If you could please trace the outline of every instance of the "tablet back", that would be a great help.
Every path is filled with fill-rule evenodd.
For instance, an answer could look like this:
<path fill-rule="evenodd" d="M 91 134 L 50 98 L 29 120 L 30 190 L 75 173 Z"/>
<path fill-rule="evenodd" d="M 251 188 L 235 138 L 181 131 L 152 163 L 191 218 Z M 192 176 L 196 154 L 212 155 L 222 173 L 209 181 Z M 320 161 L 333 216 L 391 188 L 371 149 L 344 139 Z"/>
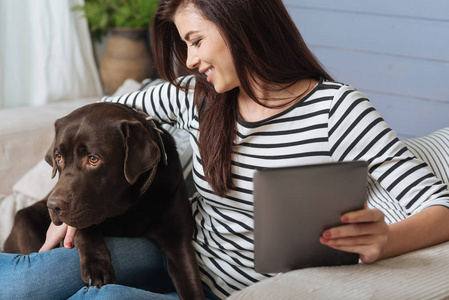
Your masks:
<path fill-rule="evenodd" d="M 308 267 L 353 264 L 358 263 L 359 255 L 336 250 L 321 244 L 319 240 L 324 230 L 341 224 L 340 220 L 342 213 L 362 209 L 366 200 L 367 188 L 367 163 L 362 161 L 355 162 L 342 162 L 310 165 L 294 167 L 257 170 L 254 175 L 254 218 L 255 268 L 257 272 L 266 273 L 286 272 L 295 269 Z"/>

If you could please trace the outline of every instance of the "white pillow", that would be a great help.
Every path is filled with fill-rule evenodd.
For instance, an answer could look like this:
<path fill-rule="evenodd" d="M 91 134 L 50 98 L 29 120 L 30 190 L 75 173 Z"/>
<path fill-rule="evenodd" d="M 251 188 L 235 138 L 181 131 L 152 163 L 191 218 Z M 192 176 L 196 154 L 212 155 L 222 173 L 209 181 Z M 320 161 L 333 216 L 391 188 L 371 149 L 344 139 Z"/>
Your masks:
<path fill-rule="evenodd" d="M 419 158 L 426 161 L 436 176 L 440 178 L 444 183 L 449 184 L 449 127 L 447 127 L 422 137 L 405 140 L 404 142 L 412 153 Z"/>

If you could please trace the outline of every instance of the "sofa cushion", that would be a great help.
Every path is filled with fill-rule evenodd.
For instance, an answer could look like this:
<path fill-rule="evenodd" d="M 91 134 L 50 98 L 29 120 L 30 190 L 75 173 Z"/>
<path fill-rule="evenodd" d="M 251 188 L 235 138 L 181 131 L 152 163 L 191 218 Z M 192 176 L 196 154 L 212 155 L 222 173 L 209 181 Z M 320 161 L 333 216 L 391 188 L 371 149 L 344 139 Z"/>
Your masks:
<path fill-rule="evenodd" d="M 346 266 L 307 268 L 293 271 L 259 282 L 231 295 L 227 300 L 242 300 L 299 299 L 327 300 L 340 299 L 449 299 L 449 278 L 446 273 L 449 266 L 449 242 L 439 245 L 387 259 L 381 260 L 372 264 L 361 264 Z"/>

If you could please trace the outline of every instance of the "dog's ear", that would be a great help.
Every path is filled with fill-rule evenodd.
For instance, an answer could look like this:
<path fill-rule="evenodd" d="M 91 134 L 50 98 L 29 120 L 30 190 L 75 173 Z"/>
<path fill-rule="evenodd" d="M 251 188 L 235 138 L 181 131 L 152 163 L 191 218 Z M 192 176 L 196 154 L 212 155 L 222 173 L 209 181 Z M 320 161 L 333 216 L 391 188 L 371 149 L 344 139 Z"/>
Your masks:
<path fill-rule="evenodd" d="M 126 179 L 130 184 L 134 184 L 141 174 L 151 169 L 157 165 L 160 159 L 161 155 L 159 147 L 141 123 L 136 121 L 122 121 L 122 129 L 124 133 L 125 139 L 124 143 L 125 149 L 124 174 Z"/>
<path fill-rule="evenodd" d="M 55 142 L 56 138 L 54 138 L 53 142 L 50 148 L 47 152 L 45 156 L 45 160 L 49 165 L 53 167 L 52 174 L 52 180 L 55 176 L 57 171 L 57 167 L 55 163 L 54 162 L 54 150 Z"/>

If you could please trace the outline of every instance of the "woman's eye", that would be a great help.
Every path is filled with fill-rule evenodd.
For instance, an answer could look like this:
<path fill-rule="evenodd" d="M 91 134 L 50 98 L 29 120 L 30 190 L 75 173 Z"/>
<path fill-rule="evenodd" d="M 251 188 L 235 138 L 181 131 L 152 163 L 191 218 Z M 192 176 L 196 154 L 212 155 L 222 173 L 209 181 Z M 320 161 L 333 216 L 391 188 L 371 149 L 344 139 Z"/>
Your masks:
<path fill-rule="evenodd" d="M 200 39 L 196 40 L 191 43 L 192 44 L 190 45 L 195 47 L 199 45 L 202 40 Z"/>
<path fill-rule="evenodd" d="M 98 164 L 100 160 L 98 157 L 94 156 L 89 156 L 89 158 L 88 159 L 90 164 L 94 166 Z"/>

